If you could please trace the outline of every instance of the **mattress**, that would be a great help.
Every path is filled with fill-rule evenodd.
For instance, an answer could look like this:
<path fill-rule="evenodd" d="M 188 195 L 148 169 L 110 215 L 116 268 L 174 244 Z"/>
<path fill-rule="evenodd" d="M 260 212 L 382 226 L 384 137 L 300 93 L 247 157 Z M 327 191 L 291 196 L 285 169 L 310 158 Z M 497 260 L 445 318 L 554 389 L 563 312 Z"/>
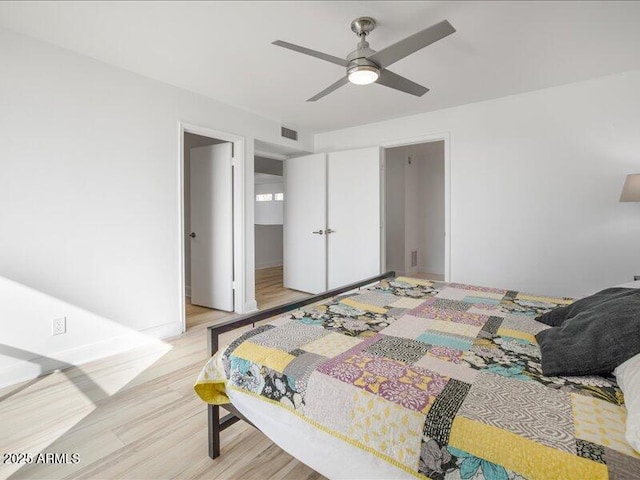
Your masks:
<path fill-rule="evenodd" d="M 285 451 L 325 477 L 336 480 L 363 479 L 371 480 L 406 479 L 414 479 L 414 476 L 363 450 L 349 444 L 297 417 L 275 405 L 264 402 L 252 396 L 237 390 L 229 390 L 229 397 L 235 408 L 271 439 L 276 444 Z"/>
<path fill-rule="evenodd" d="M 625 411 L 622 394 L 612 377 L 544 377 L 539 366 L 540 353 L 534 334 L 548 327 L 533 320 L 537 315 L 572 300 L 526 294 L 513 291 L 400 277 L 364 290 L 342 295 L 310 310 L 292 312 L 248 332 L 212 358 L 204 368 L 197 384 L 215 386 L 217 404 L 230 401 L 251 421 L 283 449 L 329 478 L 428 478 L 437 479 L 482 478 L 500 479 L 535 478 L 639 478 L 640 458 L 624 440 Z"/>

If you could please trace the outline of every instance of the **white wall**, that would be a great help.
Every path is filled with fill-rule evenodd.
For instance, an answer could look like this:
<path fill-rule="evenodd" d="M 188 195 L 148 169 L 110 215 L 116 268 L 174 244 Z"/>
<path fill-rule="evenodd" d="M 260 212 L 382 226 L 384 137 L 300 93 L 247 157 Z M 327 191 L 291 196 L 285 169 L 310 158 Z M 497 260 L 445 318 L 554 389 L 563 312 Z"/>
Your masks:
<path fill-rule="evenodd" d="M 418 193 L 418 211 L 416 216 L 418 228 L 418 271 L 443 275 L 445 271 L 445 175 L 444 152 L 444 140 L 422 144 L 415 163 L 417 171 L 415 175 L 419 182 Z"/>
<path fill-rule="evenodd" d="M 254 155 L 254 169 L 255 173 L 259 173 L 271 175 L 283 176 L 283 160 L 281 159 L 269 158 L 257 155 Z M 270 145 L 256 139 L 254 142 L 254 148 L 258 149 L 260 147 L 264 148 Z M 276 151 L 275 155 L 279 155 Z"/>
<path fill-rule="evenodd" d="M 255 268 L 259 269 L 283 265 L 283 212 L 284 201 L 273 201 L 261 202 L 255 201 Z M 284 182 L 276 182 L 272 183 L 255 183 L 255 194 L 266 193 L 283 193 L 284 189 Z"/>
<path fill-rule="evenodd" d="M 412 266 L 411 257 L 413 251 L 420 252 L 419 237 L 419 233 L 422 229 L 423 221 L 423 209 L 419 202 L 419 194 L 421 187 L 421 180 L 418 176 L 418 167 L 416 155 L 407 155 L 404 162 L 405 174 L 405 272 L 409 274 L 414 273 L 418 271 L 418 265 Z M 410 163 L 408 157 L 411 159 Z"/>
<path fill-rule="evenodd" d="M 386 149 L 385 154 L 385 233 L 386 269 L 404 273 L 406 267 L 405 262 L 405 171 L 404 164 L 406 159 L 401 149 Z"/>
<path fill-rule="evenodd" d="M 579 295 L 629 280 L 640 272 L 640 203 L 621 204 L 618 200 L 626 174 L 640 172 L 640 70 L 559 87 L 358 127 L 319 134 L 315 138 L 317 152 L 384 144 L 450 132 L 451 192 L 451 280 L 548 294 Z"/>
<path fill-rule="evenodd" d="M 283 225 L 269 225 L 255 224 L 255 269 L 261 269 L 283 265 Z"/>
<path fill-rule="evenodd" d="M 418 272 L 444 274 L 444 257 L 445 253 L 444 236 L 445 231 L 444 164 L 444 141 L 433 142 L 402 146 L 385 149 L 386 203 L 386 241 L 387 269 L 409 274 Z M 413 251 L 417 252 L 417 265 L 412 265 L 411 256 Z"/>
<path fill-rule="evenodd" d="M 255 268 L 260 269 L 283 265 L 283 223 L 284 201 L 273 201 L 269 202 L 254 202 L 255 220 Z M 255 193 L 284 193 L 284 184 L 282 180 L 283 172 L 283 161 L 256 155 L 254 159 L 255 177 Z M 257 142 L 264 148 L 266 142 Z"/>
<path fill-rule="evenodd" d="M 284 200 L 275 200 L 268 201 L 254 202 L 255 214 L 255 223 L 263 225 L 283 225 L 283 210 Z M 255 183 L 255 194 L 273 194 L 275 199 L 275 193 L 283 193 L 284 189 L 284 182 L 275 182 L 273 183 Z"/>
<path fill-rule="evenodd" d="M 73 362 L 80 363 L 95 354 L 84 347 L 120 337 L 123 329 L 161 336 L 176 334 L 181 331 L 180 264 L 180 154 L 179 121 L 245 136 L 245 198 L 246 306 L 254 304 L 253 137 L 311 151 L 313 138 L 301 131 L 299 143 L 281 139 L 279 123 L 5 30 L 0 30 L 0 106 L 0 278 L 0 329 L 3 343 L 32 353 L 56 358 L 62 351 L 76 351 Z M 0 383 L 6 384 L 26 377 L 25 362 L 6 355 L 0 357 Z M 68 334 L 51 338 L 51 319 L 67 315 Z M 17 298 L 4 280 L 25 288 L 25 296 Z M 105 320 L 100 329 L 95 328 L 95 317 Z"/>

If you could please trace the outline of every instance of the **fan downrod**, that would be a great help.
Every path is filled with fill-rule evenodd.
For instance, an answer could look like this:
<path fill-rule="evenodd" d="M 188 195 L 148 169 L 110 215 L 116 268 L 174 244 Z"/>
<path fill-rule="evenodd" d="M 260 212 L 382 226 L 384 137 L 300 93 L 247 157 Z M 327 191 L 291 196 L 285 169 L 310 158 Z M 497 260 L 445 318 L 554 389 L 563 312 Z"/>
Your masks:
<path fill-rule="evenodd" d="M 376 23 L 374 19 L 370 17 L 359 17 L 351 22 L 351 30 L 359 36 L 365 36 L 369 34 L 376 27 Z"/>

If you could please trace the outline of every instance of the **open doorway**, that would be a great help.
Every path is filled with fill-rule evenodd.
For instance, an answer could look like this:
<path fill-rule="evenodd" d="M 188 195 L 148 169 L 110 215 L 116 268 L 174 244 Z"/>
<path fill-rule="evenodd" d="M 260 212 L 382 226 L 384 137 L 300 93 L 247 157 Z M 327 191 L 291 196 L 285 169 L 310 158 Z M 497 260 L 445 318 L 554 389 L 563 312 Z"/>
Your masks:
<path fill-rule="evenodd" d="M 446 280 L 446 253 L 445 156 L 445 140 L 439 140 L 430 142 L 399 146 L 385 149 L 385 254 L 386 270 L 393 270 L 400 274 L 435 280 Z"/>
<path fill-rule="evenodd" d="M 255 291 L 257 306 L 260 310 L 306 297 L 305 293 L 292 290 L 284 287 L 283 281 L 284 237 L 284 212 L 287 202 L 284 178 L 284 163 L 289 156 L 297 156 L 300 152 L 290 151 L 280 146 L 256 140 L 255 144 L 254 167 L 254 219 L 255 271 Z"/>
<path fill-rule="evenodd" d="M 181 125 L 182 211 L 181 245 L 183 265 L 182 289 L 184 294 L 184 329 L 216 318 L 223 312 L 242 312 L 244 308 L 241 270 L 244 264 L 244 253 L 242 249 L 242 202 L 238 202 L 238 198 L 243 192 L 242 184 L 244 176 L 241 168 L 244 148 L 243 140 L 234 136 L 197 127 Z"/>

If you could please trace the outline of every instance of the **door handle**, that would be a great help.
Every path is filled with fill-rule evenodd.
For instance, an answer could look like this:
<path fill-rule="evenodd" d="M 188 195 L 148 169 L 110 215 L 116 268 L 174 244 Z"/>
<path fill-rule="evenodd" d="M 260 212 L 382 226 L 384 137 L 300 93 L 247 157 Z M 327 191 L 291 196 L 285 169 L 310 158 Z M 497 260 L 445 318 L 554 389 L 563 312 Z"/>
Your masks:
<path fill-rule="evenodd" d="M 324 231 L 323 233 L 323 230 L 317 230 L 319 231 L 314 231 L 311 233 L 316 234 L 323 235 Z"/>
<path fill-rule="evenodd" d="M 196 238 L 196 236 L 197 236 L 195 232 L 193 232 L 188 235 L 192 238 Z"/>
<path fill-rule="evenodd" d="M 327 235 L 328 234 L 333 233 L 337 232 L 336 231 L 329 228 L 329 229 L 326 230 Z"/>

